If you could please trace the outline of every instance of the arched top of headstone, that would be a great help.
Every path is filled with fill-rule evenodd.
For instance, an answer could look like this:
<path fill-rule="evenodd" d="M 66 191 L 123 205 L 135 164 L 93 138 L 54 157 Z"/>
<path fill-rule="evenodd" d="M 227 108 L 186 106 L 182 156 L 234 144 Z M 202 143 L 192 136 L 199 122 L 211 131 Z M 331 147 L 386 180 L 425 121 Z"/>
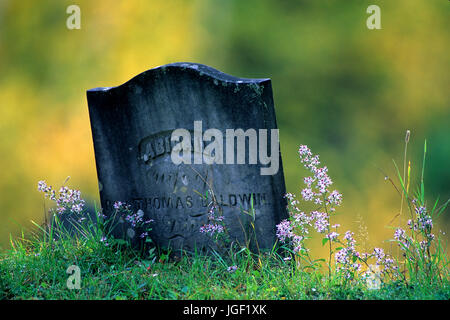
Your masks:
<path fill-rule="evenodd" d="M 221 81 L 222 83 L 249 84 L 260 84 L 269 81 L 270 83 L 270 78 L 242 78 L 233 76 L 222 72 L 218 70 L 203 64 L 186 62 L 177 62 L 156 67 L 143 72 L 134 77 L 121 85 L 114 87 L 99 87 L 88 90 L 88 92 L 103 92 L 112 90 L 117 88 L 130 86 L 137 82 L 151 78 L 155 78 L 164 75 L 168 75 L 171 73 L 175 74 L 181 72 L 190 72 L 201 77 L 205 76 L 208 77 L 214 81 Z"/>

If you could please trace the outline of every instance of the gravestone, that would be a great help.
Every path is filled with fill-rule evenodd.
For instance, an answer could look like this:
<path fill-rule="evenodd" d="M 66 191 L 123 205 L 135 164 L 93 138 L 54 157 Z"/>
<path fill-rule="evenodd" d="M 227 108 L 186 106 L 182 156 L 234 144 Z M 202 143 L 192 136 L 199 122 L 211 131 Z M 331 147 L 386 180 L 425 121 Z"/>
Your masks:
<path fill-rule="evenodd" d="M 208 212 L 213 193 L 223 213 L 224 223 L 230 237 L 242 243 L 256 235 L 257 244 L 261 248 L 272 248 L 276 240 L 276 224 L 287 217 L 284 180 L 270 79 L 249 79 L 233 77 L 205 65 L 192 63 L 174 63 L 147 70 L 118 87 L 88 89 L 87 94 L 102 208 L 106 216 L 112 215 L 114 201 L 121 201 L 131 205 L 133 211 L 142 210 L 146 218 L 154 219 L 150 236 L 156 245 L 165 248 L 190 250 L 207 248 L 214 245 L 208 235 L 200 232 L 200 228 L 208 222 Z M 115 229 L 116 236 L 128 237 L 135 242 L 139 241 L 138 234 L 120 218 Z M 254 229 L 246 228 L 253 223 Z"/>

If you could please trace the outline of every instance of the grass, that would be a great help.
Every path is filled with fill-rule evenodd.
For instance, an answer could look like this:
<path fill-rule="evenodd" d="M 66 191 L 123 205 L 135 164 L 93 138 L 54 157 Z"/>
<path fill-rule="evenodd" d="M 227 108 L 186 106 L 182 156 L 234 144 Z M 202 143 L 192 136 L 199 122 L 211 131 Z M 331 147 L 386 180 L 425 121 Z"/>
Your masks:
<path fill-rule="evenodd" d="M 334 236 L 329 236 L 339 227 L 331 226 L 329 210 L 331 205 L 339 206 L 342 197 L 336 191 L 323 193 L 323 206 L 309 215 L 300 210 L 293 195 L 289 196 L 291 218 L 279 224 L 277 228 L 283 251 L 276 245 L 272 251 L 250 251 L 248 242 L 240 246 L 233 241 L 221 255 L 214 251 L 208 256 L 192 253 L 172 254 L 161 252 L 157 255 L 153 246 L 138 250 L 125 240 L 113 238 L 111 231 L 113 227 L 99 211 L 94 218 L 85 215 L 82 209 L 84 203 L 79 192 L 64 187 L 57 193 L 43 182 L 39 182 L 38 188 L 57 204 L 50 223 L 44 226 L 36 225 L 36 230 L 28 236 L 11 241 L 11 249 L 0 253 L 0 299 L 182 299 L 227 299 L 334 300 L 338 299 L 365 300 L 427 299 L 450 300 L 449 261 L 439 234 L 433 235 L 433 220 L 444 212 L 450 200 L 439 206 L 437 201 L 427 208 L 423 176 L 425 166 L 426 146 L 425 142 L 420 184 L 414 194 L 410 187 L 411 164 L 406 168 L 406 150 L 409 137 L 407 133 L 403 176 L 395 163 L 399 185 L 386 175 L 386 180 L 394 186 L 401 199 L 400 214 L 409 214 L 410 220 L 404 231 L 400 226 L 395 230 L 394 241 L 402 254 L 397 256 L 386 253 L 380 248 L 374 248 L 373 252 L 356 252 L 360 249 L 349 230 L 342 239 L 336 231 Z M 143 213 L 134 213 L 127 204 L 115 202 L 116 214 L 123 214 L 123 218 L 141 231 L 142 243 L 151 242 L 146 231 L 150 231 L 151 220 L 144 221 Z M 306 246 L 309 232 L 314 228 L 324 237 L 323 242 L 330 250 L 328 259 L 311 260 Z M 211 189 L 212 201 L 209 220 L 214 223 L 209 230 L 214 230 L 216 239 L 229 244 L 218 226 L 223 223 L 221 209 L 214 200 L 214 193 Z M 307 146 L 303 146 L 304 162 L 311 164 L 314 159 Z M 315 166 L 310 167 L 316 176 L 320 173 Z M 254 218 L 253 204 L 247 214 Z M 70 220 L 60 220 L 66 214 L 70 214 Z M 374 266 L 381 269 L 378 273 L 370 269 Z"/>
<path fill-rule="evenodd" d="M 63 240 L 53 244 L 22 239 L 15 242 L 13 249 L 2 254 L 0 262 L 0 299 L 194 299 L 391 299 L 450 299 L 450 284 L 447 280 L 438 285 L 434 284 L 393 282 L 384 284 L 377 290 L 370 290 L 362 282 L 343 287 L 339 278 L 329 278 L 318 271 L 314 272 L 301 271 L 292 260 L 285 261 L 274 252 L 259 255 L 260 259 L 255 259 L 254 255 L 245 249 L 232 257 L 227 258 L 208 256 L 185 255 L 176 261 L 168 261 L 167 256 L 162 254 L 159 259 L 145 260 L 136 252 L 121 245 L 105 246 L 93 239 L 84 242 Z M 77 265 L 81 272 L 81 282 L 80 289 L 68 289 L 67 282 L 69 275 L 65 272 L 70 265 Z M 238 268 L 233 273 L 226 270 L 233 264 Z"/>

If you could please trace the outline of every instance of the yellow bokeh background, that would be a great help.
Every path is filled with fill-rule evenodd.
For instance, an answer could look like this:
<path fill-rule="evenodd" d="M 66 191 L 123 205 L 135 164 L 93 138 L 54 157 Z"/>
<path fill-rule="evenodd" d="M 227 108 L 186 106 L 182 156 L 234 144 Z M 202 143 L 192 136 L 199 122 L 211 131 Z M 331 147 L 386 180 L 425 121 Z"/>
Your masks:
<path fill-rule="evenodd" d="M 395 179 L 392 158 L 401 166 L 403 162 L 404 133 L 409 128 L 412 132 L 409 157 L 416 177 L 420 172 L 423 143 L 426 137 L 429 145 L 429 157 L 426 172 L 427 195 L 430 203 L 439 195 L 444 199 L 450 197 L 450 160 L 449 37 L 449 3 L 445 1 L 400 0 L 396 1 L 241 1 L 197 0 L 61 1 L 1 0 L 0 5 L 0 164 L 2 170 L 0 182 L 0 245 L 7 247 L 10 234 L 16 235 L 24 228 L 30 227 L 30 220 L 41 222 L 45 213 L 43 198 L 36 190 L 37 181 L 43 179 L 56 186 L 70 176 L 69 185 L 80 190 L 89 202 L 99 201 L 91 133 L 85 91 L 94 87 L 115 86 L 152 67 L 178 61 L 200 62 L 239 77 L 270 77 L 272 81 L 278 125 L 280 129 L 282 156 L 288 191 L 300 194 L 304 171 L 297 158 L 298 144 L 308 144 L 328 167 L 336 186 L 344 195 L 344 205 L 334 219 L 346 229 L 359 230 L 359 215 L 368 227 L 369 237 L 364 239 L 371 246 L 390 246 L 384 241 L 393 235 L 387 226 L 400 209 L 400 198 L 385 180 L 379 168 Z M 382 30 L 368 30 L 366 8 L 371 4 L 380 5 L 382 15 Z M 81 30 L 68 30 L 66 7 L 75 3 L 81 8 Z M 446 230 L 449 222 L 447 211 L 438 221 L 438 229 Z M 318 253 L 321 245 L 312 243 Z"/>

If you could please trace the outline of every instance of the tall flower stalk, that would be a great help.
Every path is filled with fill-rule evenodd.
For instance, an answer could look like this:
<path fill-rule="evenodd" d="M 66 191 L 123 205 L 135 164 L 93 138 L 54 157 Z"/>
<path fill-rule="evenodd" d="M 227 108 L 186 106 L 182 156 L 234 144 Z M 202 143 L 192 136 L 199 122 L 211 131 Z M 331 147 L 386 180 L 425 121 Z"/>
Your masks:
<path fill-rule="evenodd" d="M 289 204 L 289 210 L 291 214 L 291 219 L 282 221 L 277 227 L 277 235 L 281 242 L 290 242 L 294 247 L 294 252 L 306 255 L 308 251 L 304 244 L 310 228 L 313 228 L 319 233 L 323 235 L 323 244 L 329 242 L 329 255 L 328 262 L 329 274 L 331 277 L 331 269 L 333 248 L 332 244 L 337 241 L 339 235 L 331 226 L 331 216 L 342 203 L 342 195 L 339 191 L 329 188 L 334 183 L 328 174 L 328 169 L 326 166 L 320 167 L 319 155 L 314 155 L 306 145 L 301 145 L 298 150 L 300 161 L 311 174 L 311 175 L 304 178 L 305 189 L 304 187 L 301 192 L 303 201 L 314 203 L 318 207 L 309 213 L 305 213 L 298 208 L 299 201 L 295 199 L 294 195 L 290 193 L 286 194 Z"/>
<path fill-rule="evenodd" d="M 329 187 L 334 183 L 328 175 L 328 170 L 326 166 L 320 167 L 319 156 L 313 154 L 307 146 L 301 145 L 299 149 L 299 155 L 301 163 L 312 175 L 304 178 L 305 187 L 301 191 L 302 201 L 311 202 L 318 206 L 307 214 L 300 209 L 300 201 L 291 193 L 286 194 L 290 217 L 277 225 L 277 236 L 280 242 L 291 245 L 295 254 L 313 264 L 309 256 L 305 243 L 312 229 L 323 236 L 322 242 L 324 246 L 328 242 L 329 249 L 328 266 L 330 279 L 332 275 L 332 258 L 334 252 L 335 268 L 335 274 L 343 280 L 344 285 L 353 280 L 363 280 L 372 277 L 375 269 L 380 280 L 388 278 L 394 281 L 400 280 L 407 284 L 411 281 L 434 283 L 435 279 L 442 282 L 443 277 L 448 275 L 448 262 L 445 251 L 438 236 L 433 233 L 433 219 L 444 211 L 450 202 L 450 199 L 438 208 L 438 200 L 431 209 L 426 206 L 424 192 L 424 174 L 426 147 L 425 141 L 421 180 L 413 199 L 410 194 L 410 183 L 411 165 L 409 161 L 408 170 L 402 175 L 396 166 L 400 187 L 397 187 L 393 180 L 386 175 L 384 179 L 390 181 L 409 208 L 411 217 L 408 221 L 406 230 L 401 227 L 395 229 L 393 241 L 397 243 L 403 255 L 406 269 L 401 271 L 399 267 L 399 259 L 392 256 L 381 248 L 375 248 L 367 253 L 359 253 L 356 248 L 356 242 L 351 231 L 347 231 L 341 236 L 338 224 L 331 225 L 331 216 L 342 203 L 342 193 Z M 409 142 L 409 131 L 405 141 Z"/>

